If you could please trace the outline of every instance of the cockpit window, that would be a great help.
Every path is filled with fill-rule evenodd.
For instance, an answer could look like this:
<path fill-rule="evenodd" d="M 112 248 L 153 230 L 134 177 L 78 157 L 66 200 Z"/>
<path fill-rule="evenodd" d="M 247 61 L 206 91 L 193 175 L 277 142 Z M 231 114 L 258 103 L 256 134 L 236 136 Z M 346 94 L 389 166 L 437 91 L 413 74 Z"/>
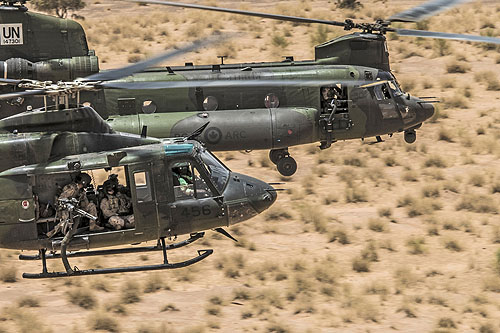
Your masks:
<path fill-rule="evenodd" d="M 181 162 L 177 162 L 172 165 L 172 172 L 175 200 L 182 200 L 195 198 L 198 199 L 214 196 L 209 187 L 197 168 L 193 166 L 190 162 L 183 161 Z"/>
<path fill-rule="evenodd" d="M 390 88 L 395 96 L 403 95 L 402 94 L 401 89 L 400 89 L 398 84 L 394 81 L 389 81 L 388 83 Z"/>
<path fill-rule="evenodd" d="M 224 189 L 229 178 L 229 171 L 213 154 L 208 151 L 204 149 L 200 155 L 207 168 L 209 174 L 212 181 L 219 192 L 222 193 Z"/>

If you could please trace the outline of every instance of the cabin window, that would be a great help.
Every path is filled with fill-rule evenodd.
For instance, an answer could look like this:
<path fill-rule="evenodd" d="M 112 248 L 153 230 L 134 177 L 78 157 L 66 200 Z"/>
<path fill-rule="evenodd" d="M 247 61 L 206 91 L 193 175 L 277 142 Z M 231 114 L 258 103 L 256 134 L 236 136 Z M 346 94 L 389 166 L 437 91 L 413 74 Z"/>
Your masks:
<path fill-rule="evenodd" d="M 274 93 L 271 93 L 267 94 L 264 100 L 264 104 L 266 108 L 270 109 L 271 108 L 278 108 L 280 103 L 278 96 L 277 97 Z"/>
<path fill-rule="evenodd" d="M 218 101 L 216 97 L 212 96 L 208 96 L 204 99 L 203 104 L 203 109 L 206 111 L 213 111 L 217 110 L 218 106 Z"/>
<path fill-rule="evenodd" d="M 194 198 L 199 199 L 213 196 L 213 194 L 209 187 L 197 168 L 193 166 L 190 162 L 184 161 L 182 162 L 177 162 L 172 165 L 172 179 L 174 187 L 174 191 L 175 199 L 178 200 L 192 199 Z"/>
<path fill-rule="evenodd" d="M 134 175 L 134 180 L 136 191 L 137 201 L 140 202 L 144 202 L 151 201 L 152 199 L 150 182 L 149 181 L 149 175 L 148 173 L 144 171 L 139 171 L 141 172 L 135 172 Z"/>
<path fill-rule="evenodd" d="M 156 104 L 152 101 L 151 100 L 147 100 L 143 102 L 142 109 L 143 113 L 147 114 L 151 114 L 156 112 L 157 108 Z"/>

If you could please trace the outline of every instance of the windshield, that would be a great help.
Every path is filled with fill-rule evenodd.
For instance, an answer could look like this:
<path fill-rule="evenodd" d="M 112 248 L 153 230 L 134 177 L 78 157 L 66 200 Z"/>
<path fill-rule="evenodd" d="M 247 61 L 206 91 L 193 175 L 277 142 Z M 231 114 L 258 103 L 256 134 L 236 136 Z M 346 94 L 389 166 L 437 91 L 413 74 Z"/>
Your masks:
<path fill-rule="evenodd" d="M 402 95 L 401 89 L 400 88 L 396 81 L 389 81 L 389 87 L 390 87 L 392 91 L 394 96 L 397 96 Z"/>
<path fill-rule="evenodd" d="M 211 153 L 207 150 L 203 149 L 200 154 L 201 157 L 206 166 L 212 181 L 221 194 L 222 193 L 228 180 L 229 176 L 229 170 Z"/>

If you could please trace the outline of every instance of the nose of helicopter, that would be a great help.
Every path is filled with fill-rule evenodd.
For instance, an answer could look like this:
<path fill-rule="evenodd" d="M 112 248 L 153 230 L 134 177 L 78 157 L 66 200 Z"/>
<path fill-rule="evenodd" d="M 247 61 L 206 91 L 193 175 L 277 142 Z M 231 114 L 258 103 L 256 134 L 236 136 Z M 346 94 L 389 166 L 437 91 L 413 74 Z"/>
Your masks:
<path fill-rule="evenodd" d="M 231 177 L 224 193 L 225 201 L 228 207 L 229 223 L 232 224 L 238 223 L 248 219 L 262 212 L 270 207 L 277 200 L 277 194 L 275 189 L 270 185 L 262 181 L 252 177 L 236 173 L 231 173 Z"/>
<path fill-rule="evenodd" d="M 430 118 L 434 115 L 435 109 L 433 105 L 429 103 L 421 103 L 422 111 L 420 112 L 422 120 L 422 122 Z"/>

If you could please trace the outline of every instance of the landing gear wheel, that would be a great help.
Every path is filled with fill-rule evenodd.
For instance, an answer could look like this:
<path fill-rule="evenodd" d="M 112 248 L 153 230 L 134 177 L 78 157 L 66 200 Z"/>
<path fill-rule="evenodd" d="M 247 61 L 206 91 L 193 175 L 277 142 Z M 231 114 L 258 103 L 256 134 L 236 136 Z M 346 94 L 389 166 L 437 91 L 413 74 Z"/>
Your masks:
<path fill-rule="evenodd" d="M 409 130 L 404 132 L 404 138 L 406 143 L 411 144 L 415 142 L 416 140 L 416 131 L 414 130 Z"/>
<path fill-rule="evenodd" d="M 279 161 L 288 155 L 288 151 L 284 149 L 279 149 L 275 150 L 270 150 L 269 155 L 269 157 L 273 164 L 277 165 Z"/>
<path fill-rule="evenodd" d="M 281 175 L 286 176 L 288 177 L 293 175 L 296 172 L 297 168 L 297 163 L 292 157 L 288 156 L 283 158 L 277 163 L 277 168 Z"/>

